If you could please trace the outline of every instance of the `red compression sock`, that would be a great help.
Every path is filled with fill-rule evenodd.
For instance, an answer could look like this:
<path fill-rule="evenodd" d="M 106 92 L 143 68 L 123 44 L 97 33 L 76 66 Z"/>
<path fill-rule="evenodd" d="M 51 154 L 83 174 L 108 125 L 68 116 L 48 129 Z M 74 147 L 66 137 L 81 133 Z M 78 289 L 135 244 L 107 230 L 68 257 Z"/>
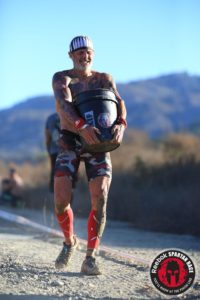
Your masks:
<path fill-rule="evenodd" d="M 66 239 L 69 239 L 73 234 L 73 212 L 70 206 L 63 214 L 60 214 L 56 213 L 56 216 L 61 229 L 62 229 L 64 235 Z"/>
<path fill-rule="evenodd" d="M 87 248 L 90 249 L 94 249 L 98 247 L 99 243 L 99 238 L 97 236 L 97 232 L 98 220 L 96 218 L 96 211 L 94 210 L 93 209 L 90 213 L 88 220 L 88 239 Z"/>

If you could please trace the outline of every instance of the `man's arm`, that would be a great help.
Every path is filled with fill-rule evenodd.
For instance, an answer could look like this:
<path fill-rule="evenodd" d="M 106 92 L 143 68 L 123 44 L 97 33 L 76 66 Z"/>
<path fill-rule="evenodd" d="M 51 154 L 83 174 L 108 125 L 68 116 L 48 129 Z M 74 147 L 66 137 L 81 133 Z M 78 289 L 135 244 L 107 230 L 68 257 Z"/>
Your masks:
<path fill-rule="evenodd" d="M 118 117 L 120 117 L 126 120 L 127 113 L 126 110 L 125 103 L 119 94 L 119 92 L 117 90 L 116 85 L 111 75 L 106 73 L 103 73 L 104 88 L 112 89 L 114 93 L 115 94 L 118 101 Z"/>
<path fill-rule="evenodd" d="M 72 102 L 72 97 L 71 92 L 69 88 L 70 78 L 66 76 L 62 76 L 61 72 L 57 72 L 53 77 L 53 81 L 52 84 L 56 101 L 57 106 L 56 104 L 57 111 L 61 119 L 63 118 L 67 124 L 69 124 L 73 129 L 73 131 L 77 133 L 83 137 L 88 144 L 94 144 L 99 143 L 99 141 L 95 133 L 95 132 L 99 133 L 99 130 L 97 128 L 87 125 L 85 121 L 80 117 L 76 111 Z"/>
<path fill-rule="evenodd" d="M 61 118 L 64 118 L 67 123 L 68 123 L 76 130 L 75 124 L 77 124 L 80 122 L 80 118 L 77 113 L 73 105 L 72 100 L 71 92 L 68 86 L 70 82 L 70 78 L 66 76 L 63 76 L 61 72 L 59 72 L 54 74 L 52 84 L 56 101 L 56 107 L 59 114 Z"/>

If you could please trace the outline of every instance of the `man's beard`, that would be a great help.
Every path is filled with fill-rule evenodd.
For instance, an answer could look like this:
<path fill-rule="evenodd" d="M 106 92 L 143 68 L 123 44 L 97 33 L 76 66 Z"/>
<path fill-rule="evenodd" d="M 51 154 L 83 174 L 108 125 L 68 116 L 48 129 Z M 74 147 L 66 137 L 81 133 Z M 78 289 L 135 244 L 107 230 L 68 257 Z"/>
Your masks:
<path fill-rule="evenodd" d="M 91 69 L 92 65 L 91 61 L 89 64 L 83 65 L 78 64 L 74 64 L 74 68 L 81 71 L 86 71 Z"/>

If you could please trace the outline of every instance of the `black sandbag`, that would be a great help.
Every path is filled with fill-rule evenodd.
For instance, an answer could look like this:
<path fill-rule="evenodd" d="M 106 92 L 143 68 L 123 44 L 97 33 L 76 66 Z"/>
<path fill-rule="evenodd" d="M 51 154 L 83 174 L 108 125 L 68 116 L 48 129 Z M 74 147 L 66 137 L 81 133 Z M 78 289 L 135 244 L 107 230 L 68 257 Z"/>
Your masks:
<path fill-rule="evenodd" d="M 112 151 L 117 148 L 121 144 L 111 142 L 113 135 L 111 132 L 112 128 L 115 124 L 117 119 L 117 110 L 118 102 L 115 95 L 111 90 L 105 89 L 96 89 L 94 90 L 84 91 L 84 92 L 77 94 L 74 100 L 74 103 L 80 115 L 88 124 L 97 128 L 100 130 L 101 134 L 97 134 L 98 138 L 101 142 L 100 144 L 92 145 L 87 144 L 83 141 L 84 150 L 91 152 L 108 152 Z"/>

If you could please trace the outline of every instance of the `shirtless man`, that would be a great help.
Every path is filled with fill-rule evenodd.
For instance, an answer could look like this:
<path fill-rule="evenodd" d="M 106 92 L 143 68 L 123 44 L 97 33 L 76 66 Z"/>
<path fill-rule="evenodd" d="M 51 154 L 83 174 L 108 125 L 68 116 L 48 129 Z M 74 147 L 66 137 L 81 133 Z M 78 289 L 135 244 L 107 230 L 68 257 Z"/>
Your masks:
<path fill-rule="evenodd" d="M 74 64 L 72 69 L 55 73 L 53 77 L 53 88 L 56 100 L 56 108 L 60 118 L 61 124 L 60 153 L 56 159 L 54 188 L 55 196 L 55 211 L 58 222 L 63 232 L 65 239 L 63 243 L 63 247 L 55 262 L 55 266 L 60 269 L 67 266 L 75 249 L 77 248 L 78 242 L 73 230 L 73 212 L 70 206 L 71 193 L 73 180 L 76 176 L 80 160 L 84 160 L 88 179 L 89 189 L 91 200 L 91 211 L 88 220 L 88 239 L 86 256 L 81 268 L 81 272 L 87 275 L 97 275 L 101 274 L 100 270 L 95 258 L 95 252 L 97 248 L 105 226 L 106 218 L 106 208 L 107 198 L 111 182 L 112 168 L 110 157 L 110 153 L 84 153 L 81 149 L 81 144 L 80 137 L 84 139 L 87 144 L 91 145 L 99 143 L 96 133 L 100 134 L 99 130 L 93 126 L 89 126 L 78 114 L 74 105 L 73 100 L 78 93 L 99 88 L 103 88 L 108 89 L 114 92 L 118 101 L 118 119 L 112 130 L 113 136 L 113 142 L 121 142 L 123 137 L 124 131 L 127 125 L 126 120 L 126 110 L 124 102 L 117 91 L 116 86 L 110 74 L 96 72 L 91 69 L 94 55 L 93 45 L 91 39 L 86 36 L 77 36 L 70 42 L 69 56 Z"/>

